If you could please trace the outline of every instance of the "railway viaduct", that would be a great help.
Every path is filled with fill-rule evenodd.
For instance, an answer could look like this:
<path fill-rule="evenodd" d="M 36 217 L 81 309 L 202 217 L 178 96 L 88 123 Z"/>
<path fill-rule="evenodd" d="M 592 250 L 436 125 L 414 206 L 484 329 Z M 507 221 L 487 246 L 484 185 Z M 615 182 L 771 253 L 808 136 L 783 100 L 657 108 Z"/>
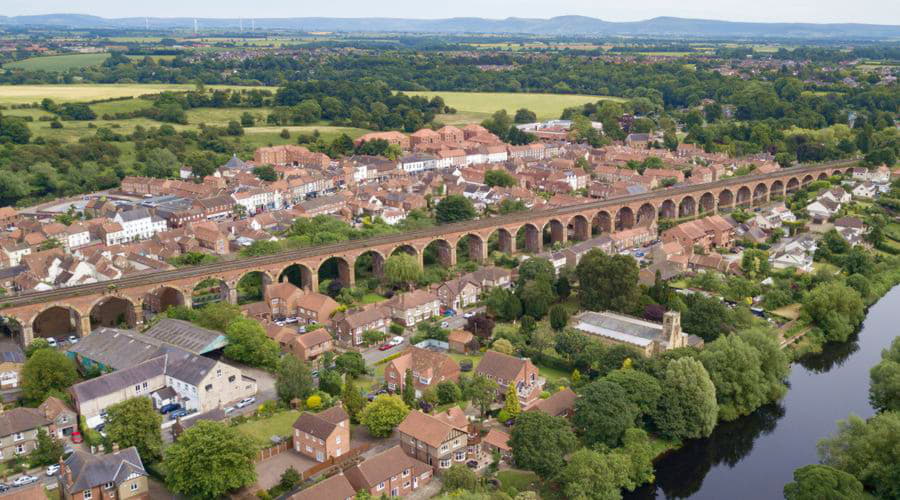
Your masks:
<path fill-rule="evenodd" d="M 264 283 L 289 280 L 311 290 L 318 281 L 318 270 L 329 261 L 329 266 L 336 266 L 342 283 L 354 284 L 358 259 L 367 254 L 371 272 L 378 275 L 386 258 L 401 251 L 415 255 L 422 264 L 427 247 L 445 267 L 456 264 L 458 248 L 476 261 L 486 260 L 490 247 L 512 254 L 521 251 L 536 253 L 542 250 L 546 232 L 549 241 L 584 240 L 601 233 L 612 233 L 637 226 L 653 224 L 657 219 L 706 215 L 741 207 L 750 207 L 789 194 L 814 181 L 850 171 L 856 161 L 841 161 L 811 166 L 789 168 L 766 174 L 735 177 L 709 183 L 668 188 L 647 193 L 544 210 L 532 211 L 439 226 L 410 232 L 284 252 L 265 256 L 221 261 L 207 265 L 129 275 L 120 279 L 40 292 L 27 292 L 7 297 L 0 307 L 0 314 L 24 344 L 30 343 L 34 336 L 55 336 L 72 333 L 85 336 L 95 327 L 126 323 L 132 327 L 142 322 L 145 311 L 158 312 L 172 305 L 191 305 L 198 286 L 236 304 L 239 279 L 251 273 L 260 273 Z"/>

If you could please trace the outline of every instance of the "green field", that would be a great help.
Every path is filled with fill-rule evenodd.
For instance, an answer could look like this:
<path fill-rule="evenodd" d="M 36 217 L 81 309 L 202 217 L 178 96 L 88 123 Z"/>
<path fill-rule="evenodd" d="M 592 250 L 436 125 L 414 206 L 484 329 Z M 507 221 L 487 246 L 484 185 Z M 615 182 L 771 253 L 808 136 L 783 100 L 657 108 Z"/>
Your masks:
<path fill-rule="evenodd" d="M 38 102 L 46 97 L 58 102 L 72 102 L 100 100 L 117 97 L 134 96 L 159 93 L 165 91 L 184 91 L 196 89 L 194 85 L 190 84 L 74 84 L 70 85 L 0 85 L 0 104 L 20 104 Z M 211 85 L 208 89 L 227 88 L 250 89 L 246 87 L 222 85 Z M 266 89 L 275 91 L 277 87 L 253 87 Z"/>
<path fill-rule="evenodd" d="M 526 108 L 535 112 L 539 120 L 557 119 L 565 108 L 605 99 L 620 100 L 620 98 L 601 96 L 558 94 L 510 93 L 482 93 L 476 92 L 414 91 L 405 93 L 412 95 L 421 95 L 429 98 L 440 95 L 447 105 L 454 108 L 458 111 L 457 115 L 441 115 L 439 120 L 445 123 L 464 123 L 479 122 L 494 112 L 505 108 L 509 114 L 514 114 L 517 109 Z"/>
<path fill-rule="evenodd" d="M 92 53 L 90 54 L 72 54 L 53 56 L 44 56 L 28 58 L 23 60 L 5 64 L 2 68 L 11 69 L 16 68 L 33 71 L 37 70 L 56 71 L 64 71 L 70 69 L 76 69 L 99 65 L 109 57 L 109 53 Z"/>

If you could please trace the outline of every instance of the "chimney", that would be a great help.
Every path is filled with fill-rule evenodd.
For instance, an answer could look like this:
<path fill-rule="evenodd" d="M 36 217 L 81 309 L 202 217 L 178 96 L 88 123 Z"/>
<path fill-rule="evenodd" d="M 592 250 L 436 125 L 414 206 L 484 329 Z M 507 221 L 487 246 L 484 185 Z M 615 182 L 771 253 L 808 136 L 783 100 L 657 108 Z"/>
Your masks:
<path fill-rule="evenodd" d="M 682 334 L 680 323 L 680 313 L 676 311 L 669 311 L 664 313 L 663 322 L 663 337 L 668 339 L 668 349 L 673 349 L 685 346 L 684 336 Z"/>

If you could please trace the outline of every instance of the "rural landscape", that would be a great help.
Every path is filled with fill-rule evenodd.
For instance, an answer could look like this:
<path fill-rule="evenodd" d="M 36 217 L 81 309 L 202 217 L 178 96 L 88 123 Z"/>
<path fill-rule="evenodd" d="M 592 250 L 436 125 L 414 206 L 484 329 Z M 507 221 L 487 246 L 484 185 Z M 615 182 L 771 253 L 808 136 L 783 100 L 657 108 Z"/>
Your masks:
<path fill-rule="evenodd" d="M 275 1 L 255 17 L 201 0 L 191 6 L 113 5 L 103 0 L 77 0 L 68 14 L 18 2 L 0 20 L 0 499 L 284 499 L 593 500 L 671 498 L 900 499 L 900 347 L 895 312 L 900 303 L 900 20 L 889 8 L 822 4 L 818 13 L 787 6 L 765 18 L 746 5 L 689 0 L 678 7 L 649 0 L 656 17 L 637 17 L 618 5 L 599 18 L 591 5 L 578 5 L 576 16 L 529 4 L 501 19 L 497 2 L 412 12 L 391 4 L 378 11 L 353 0 L 304 12 Z M 730 21 L 688 18 L 696 8 L 734 10 Z M 335 6 L 357 16 L 335 18 Z"/>

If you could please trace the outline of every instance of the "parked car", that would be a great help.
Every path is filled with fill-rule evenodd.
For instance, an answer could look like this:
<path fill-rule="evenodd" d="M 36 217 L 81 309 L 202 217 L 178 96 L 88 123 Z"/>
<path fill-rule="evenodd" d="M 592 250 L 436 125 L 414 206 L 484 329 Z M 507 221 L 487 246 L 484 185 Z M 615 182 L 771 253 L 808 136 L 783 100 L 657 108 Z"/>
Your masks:
<path fill-rule="evenodd" d="M 68 338 L 68 342 L 71 344 L 79 343 L 78 342 L 78 338 L 74 335 L 70 335 Z"/>
<path fill-rule="evenodd" d="M 172 412 L 168 415 L 169 420 L 175 420 L 188 414 L 187 410 L 183 409 L 179 409 Z"/>
<path fill-rule="evenodd" d="M 278 326 L 285 326 L 285 321 L 281 320 L 276 320 L 275 323 Z"/>
<path fill-rule="evenodd" d="M 479 464 L 478 465 L 478 461 L 474 460 L 470 460 L 466 462 L 467 467 L 471 468 L 472 469 L 477 469 Z"/>
<path fill-rule="evenodd" d="M 37 477 L 25 474 L 13 481 L 12 486 L 17 487 L 27 485 L 38 481 Z"/>
<path fill-rule="evenodd" d="M 448 328 L 449 328 L 449 323 L 446 321 L 442 322 L 441 322 L 440 326 L 445 329 Z"/>
<path fill-rule="evenodd" d="M 256 401 L 256 397 L 249 397 L 243 399 L 236 404 L 236 408 L 244 408 L 252 404 Z"/>
<path fill-rule="evenodd" d="M 235 408 L 232 406 L 228 406 L 223 409 L 225 415 L 227 415 L 235 411 Z"/>
<path fill-rule="evenodd" d="M 46 339 L 47 342 L 50 347 L 54 348 L 58 347 L 58 344 L 55 338 L 51 337 L 50 337 Z"/>
<path fill-rule="evenodd" d="M 80 432 L 81 431 L 74 431 L 70 436 L 73 443 L 78 444 L 82 443 L 83 441 L 83 437 Z"/>
<path fill-rule="evenodd" d="M 472 311 L 470 311 L 463 314 L 464 318 L 468 318 L 467 319 L 475 316 L 476 314 L 476 312 Z"/>
<path fill-rule="evenodd" d="M 166 414 L 173 411 L 181 409 L 181 405 L 177 403 L 168 403 L 170 404 L 163 405 L 159 410 L 161 414 Z"/>
<path fill-rule="evenodd" d="M 459 362 L 460 370 L 463 372 L 468 372 L 472 370 L 473 368 L 473 364 L 471 360 L 462 360 Z"/>
<path fill-rule="evenodd" d="M 390 345 L 395 346 L 402 344 L 404 342 L 404 338 L 401 336 L 394 336 L 389 342 Z"/>
<path fill-rule="evenodd" d="M 377 348 L 381 351 L 385 351 L 389 350 L 395 346 L 389 343 L 385 343 Z"/>
<path fill-rule="evenodd" d="M 105 422 L 96 426 L 95 429 L 96 431 L 101 432 L 105 429 Z"/>
<path fill-rule="evenodd" d="M 1 483 L 0 484 L 0 493 L 2 493 L 8 491 L 10 488 L 11 487 L 5 484 Z"/>
<path fill-rule="evenodd" d="M 60 467 L 58 464 L 53 464 L 49 466 L 48 466 L 45 471 L 47 476 L 52 476 L 56 474 L 59 471 Z"/>
<path fill-rule="evenodd" d="M 284 323 L 287 324 L 291 324 L 296 323 L 298 322 L 298 318 L 294 317 L 289 317 L 284 319 Z"/>

